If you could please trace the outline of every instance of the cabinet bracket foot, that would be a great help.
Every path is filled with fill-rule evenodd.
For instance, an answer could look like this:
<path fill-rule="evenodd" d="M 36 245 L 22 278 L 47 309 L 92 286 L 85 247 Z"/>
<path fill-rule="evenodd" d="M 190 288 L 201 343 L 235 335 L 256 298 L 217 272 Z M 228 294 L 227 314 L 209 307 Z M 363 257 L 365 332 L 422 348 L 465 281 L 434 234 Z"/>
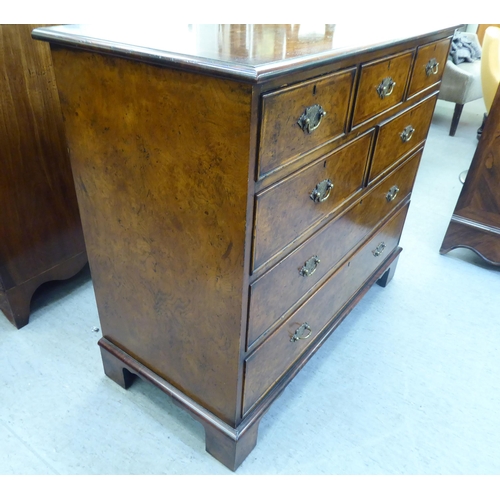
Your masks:
<path fill-rule="evenodd" d="M 173 403 L 182 408 L 203 425 L 206 436 L 206 451 L 231 470 L 235 471 L 256 445 L 259 423 L 265 412 L 261 411 L 248 418 L 244 419 L 238 427 L 231 426 L 191 399 L 178 389 L 167 382 L 162 378 L 133 358 L 107 339 L 102 337 L 98 343 L 101 353 L 105 374 L 124 389 L 129 388 L 137 376 L 155 385 L 172 398 Z"/>

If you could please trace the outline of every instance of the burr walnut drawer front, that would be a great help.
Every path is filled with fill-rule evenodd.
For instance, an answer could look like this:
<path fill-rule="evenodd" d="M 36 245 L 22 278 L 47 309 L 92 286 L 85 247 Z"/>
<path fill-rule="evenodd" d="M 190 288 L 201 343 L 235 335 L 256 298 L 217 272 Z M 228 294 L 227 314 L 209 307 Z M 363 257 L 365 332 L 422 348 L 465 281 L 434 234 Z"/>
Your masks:
<path fill-rule="evenodd" d="M 418 47 L 408 94 L 408 98 L 410 98 L 427 88 L 440 82 L 445 67 L 450 45 L 450 38 Z"/>
<path fill-rule="evenodd" d="M 396 105 L 403 102 L 406 88 L 409 77 L 414 51 L 409 51 L 400 54 L 379 60 L 377 60 L 361 65 L 360 80 L 356 97 L 353 120 L 353 128 Z"/>
<path fill-rule="evenodd" d="M 245 415 L 292 365 L 341 310 L 360 288 L 368 277 L 382 264 L 385 258 L 397 247 L 404 222 L 408 204 L 392 218 L 346 262 L 298 309 L 261 345 L 245 360 L 245 378 L 243 412 Z"/>
<path fill-rule="evenodd" d="M 393 165 L 401 158 L 422 143 L 426 138 L 432 118 L 437 96 L 435 95 L 382 124 L 379 129 L 370 170 L 370 182 L 377 178 Z"/>
<path fill-rule="evenodd" d="M 421 156 L 421 149 L 374 188 L 369 191 L 346 212 L 316 233 L 293 252 L 252 284 L 250 288 L 249 322 L 247 343 L 248 347 L 268 331 L 349 252 L 371 233 L 380 222 L 386 218 L 395 207 L 410 194 Z"/>
<path fill-rule="evenodd" d="M 327 142 L 345 134 L 355 72 L 355 68 L 350 68 L 339 72 L 311 80 L 263 95 L 262 100 L 262 119 L 260 136 L 259 177 L 263 177 L 281 165 L 306 153 Z"/>
<path fill-rule="evenodd" d="M 280 251 L 286 247 L 312 225 L 335 211 L 362 188 L 372 142 L 373 130 L 359 138 L 312 163 L 296 173 L 291 175 L 260 193 L 256 197 L 255 232 L 253 270 L 257 269 Z"/>

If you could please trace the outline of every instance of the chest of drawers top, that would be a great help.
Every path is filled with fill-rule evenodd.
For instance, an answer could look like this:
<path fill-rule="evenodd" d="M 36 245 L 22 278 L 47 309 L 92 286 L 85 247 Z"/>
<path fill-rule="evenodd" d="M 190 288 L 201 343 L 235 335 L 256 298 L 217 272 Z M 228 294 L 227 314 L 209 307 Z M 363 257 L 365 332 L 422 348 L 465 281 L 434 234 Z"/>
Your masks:
<path fill-rule="evenodd" d="M 164 66 L 213 74 L 249 82 L 260 83 L 298 71 L 352 58 L 378 50 L 384 50 L 403 42 L 412 48 L 415 39 L 425 36 L 430 40 L 442 38 L 444 29 L 452 32 L 460 26 L 445 27 L 430 23 L 426 26 L 377 26 L 375 30 L 365 31 L 354 25 L 317 24 L 313 25 L 287 24 L 213 24 L 195 25 L 191 24 L 168 26 L 161 30 L 152 29 L 148 26 L 106 25 L 70 25 L 41 28 L 34 31 L 33 38 L 92 51 L 107 53 Z"/>

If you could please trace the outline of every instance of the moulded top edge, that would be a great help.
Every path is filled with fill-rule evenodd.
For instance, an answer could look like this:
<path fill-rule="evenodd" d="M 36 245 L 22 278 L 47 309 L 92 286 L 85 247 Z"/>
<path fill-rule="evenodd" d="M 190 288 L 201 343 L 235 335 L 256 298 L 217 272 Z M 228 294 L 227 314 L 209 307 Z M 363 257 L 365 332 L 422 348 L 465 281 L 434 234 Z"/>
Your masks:
<path fill-rule="evenodd" d="M 260 82 L 304 67 L 331 62 L 360 51 L 380 48 L 417 37 L 429 35 L 446 30 L 451 33 L 462 25 L 420 27 L 413 30 L 407 26 L 397 29 L 393 26 L 379 27 L 375 31 L 358 25 L 312 24 L 189 24 L 163 25 L 157 28 L 149 25 L 96 24 L 92 25 L 67 25 L 36 28 L 31 35 L 36 39 L 89 51 L 102 52 L 170 67 L 176 67 L 226 76 L 252 82 Z"/>

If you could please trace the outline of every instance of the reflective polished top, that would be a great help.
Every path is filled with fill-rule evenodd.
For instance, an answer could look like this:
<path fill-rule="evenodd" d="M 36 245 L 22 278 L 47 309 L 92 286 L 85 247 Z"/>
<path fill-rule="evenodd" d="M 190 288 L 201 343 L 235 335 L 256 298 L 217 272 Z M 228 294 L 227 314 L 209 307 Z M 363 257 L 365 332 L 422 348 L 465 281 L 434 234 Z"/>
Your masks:
<path fill-rule="evenodd" d="M 370 25 L 300 24 L 191 24 L 164 25 L 159 29 L 148 25 L 134 26 L 108 24 L 104 25 L 68 25 L 34 29 L 33 38 L 93 51 L 110 53 L 166 66 L 209 71 L 214 74 L 230 76 L 244 80 L 258 82 L 291 71 L 298 66 L 304 67 L 323 63 L 353 54 L 361 50 L 384 47 L 400 41 L 440 31 L 451 26 L 438 26 L 434 25 L 413 27 L 409 26 L 377 25 L 376 31 Z"/>

